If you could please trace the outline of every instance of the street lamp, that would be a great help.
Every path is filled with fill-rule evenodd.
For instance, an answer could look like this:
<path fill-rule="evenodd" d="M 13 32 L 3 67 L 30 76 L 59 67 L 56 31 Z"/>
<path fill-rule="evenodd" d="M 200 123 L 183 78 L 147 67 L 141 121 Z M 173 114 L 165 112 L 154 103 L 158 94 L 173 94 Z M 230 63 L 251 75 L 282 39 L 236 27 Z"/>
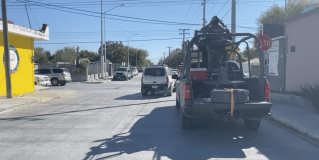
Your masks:
<path fill-rule="evenodd" d="M 127 67 L 129 67 L 129 44 L 130 38 L 134 37 L 135 36 L 140 35 L 138 34 L 134 34 L 130 36 L 127 38 L 127 40 L 128 46 L 127 44 L 128 48 L 128 54 L 127 57 L 128 55 L 127 59 L 128 57 L 127 62 Z"/>
<path fill-rule="evenodd" d="M 106 31 L 105 26 L 106 26 L 105 23 L 105 14 L 110 11 L 119 7 L 124 6 L 124 4 L 121 4 L 112 8 L 108 10 L 103 12 L 103 7 L 102 0 L 101 1 L 101 66 L 102 78 L 105 78 L 104 75 L 106 67 L 106 42 L 105 43 L 105 48 L 104 45 L 104 40 L 106 41 Z M 103 24 L 103 22 L 104 23 L 104 27 Z M 103 21 L 104 18 L 104 22 Z M 104 31 L 103 29 L 104 28 Z"/>

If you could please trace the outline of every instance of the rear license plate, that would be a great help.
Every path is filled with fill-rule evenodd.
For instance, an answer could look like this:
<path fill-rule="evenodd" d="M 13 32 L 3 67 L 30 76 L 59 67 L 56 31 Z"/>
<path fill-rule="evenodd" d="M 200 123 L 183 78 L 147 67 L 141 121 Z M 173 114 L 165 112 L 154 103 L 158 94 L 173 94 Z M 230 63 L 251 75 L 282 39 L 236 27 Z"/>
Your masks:
<path fill-rule="evenodd" d="M 154 89 L 157 89 L 159 87 L 156 85 L 152 85 L 153 90 Z"/>

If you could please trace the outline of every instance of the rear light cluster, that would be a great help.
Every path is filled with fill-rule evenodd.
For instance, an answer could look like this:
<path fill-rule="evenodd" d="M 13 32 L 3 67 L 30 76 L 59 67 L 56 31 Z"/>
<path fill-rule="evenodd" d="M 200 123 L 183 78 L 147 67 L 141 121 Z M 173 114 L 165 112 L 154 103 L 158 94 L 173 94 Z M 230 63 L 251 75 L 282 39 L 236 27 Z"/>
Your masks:
<path fill-rule="evenodd" d="M 184 99 L 187 100 L 191 99 L 192 98 L 191 91 L 191 85 L 190 84 L 186 84 L 183 86 L 184 94 Z"/>
<path fill-rule="evenodd" d="M 166 78 L 166 83 L 169 84 L 169 79 L 167 75 Z"/>
<path fill-rule="evenodd" d="M 264 88 L 265 86 L 264 91 L 265 101 L 269 102 L 270 100 L 270 85 L 268 81 L 269 80 L 266 80 L 265 84 Z"/>

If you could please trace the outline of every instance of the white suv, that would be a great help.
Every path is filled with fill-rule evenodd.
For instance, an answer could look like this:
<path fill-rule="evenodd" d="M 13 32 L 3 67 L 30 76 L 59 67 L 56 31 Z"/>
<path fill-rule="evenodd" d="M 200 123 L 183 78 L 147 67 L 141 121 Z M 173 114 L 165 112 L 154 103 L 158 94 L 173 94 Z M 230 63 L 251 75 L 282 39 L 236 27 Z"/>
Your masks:
<path fill-rule="evenodd" d="M 70 72 L 65 68 L 54 68 L 52 69 L 38 69 L 34 71 L 34 74 L 40 75 L 44 75 L 49 76 L 52 86 L 58 86 L 60 84 L 62 86 L 64 86 L 67 82 L 71 82 L 72 80 Z"/>
<path fill-rule="evenodd" d="M 143 96 L 149 95 L 152 94 L 160 94 L 164 95 L 171 96 L 175 86 L 175 81 L 172 77 L 171 69 L 166 66 L 151 66 L 146 68 L 145 67 L 141 81 L 141 92 Z"/>

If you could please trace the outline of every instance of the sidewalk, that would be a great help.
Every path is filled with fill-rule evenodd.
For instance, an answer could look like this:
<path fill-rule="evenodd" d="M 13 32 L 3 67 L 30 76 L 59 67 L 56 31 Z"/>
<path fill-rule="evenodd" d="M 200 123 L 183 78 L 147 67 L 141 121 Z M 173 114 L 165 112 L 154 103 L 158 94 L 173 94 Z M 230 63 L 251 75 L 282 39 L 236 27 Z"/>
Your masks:
<path fill-rule="evenodd" d="M 106 83 L 111 82 L 111 79 L 92 79 L 94 80 L 90 80 L 81 82 L 82 83 L 93 84 Z"/>
<path fill-rule="evenodd" d="M 46 102 L 51 100 L 64 97 L 68 97 L 76 95 L 76 92 L 72 90 L 51 90 L 47 87 L 45 87 L 37 86 L 35 92 L 22 96 L 14 97 L 10 99 L 8 99 L 5 97 L 0 97 L 0 113 L 18 109 L 29 106 L 34 104 Z"/>
<path fill-rule="evenodd" d="M 319 112 L 315 108 L 311 106 L 311 103 L 307 100 L 301 97 L 289 95 L 279 94 L 276 93 L 272 96 L 274 100 L 273 101 L 273 106 L 271 110 L 272 115 L 270 118 L 274 121 L 304 136 L 312 141 L 317 144 L 319 144 Z"/>

